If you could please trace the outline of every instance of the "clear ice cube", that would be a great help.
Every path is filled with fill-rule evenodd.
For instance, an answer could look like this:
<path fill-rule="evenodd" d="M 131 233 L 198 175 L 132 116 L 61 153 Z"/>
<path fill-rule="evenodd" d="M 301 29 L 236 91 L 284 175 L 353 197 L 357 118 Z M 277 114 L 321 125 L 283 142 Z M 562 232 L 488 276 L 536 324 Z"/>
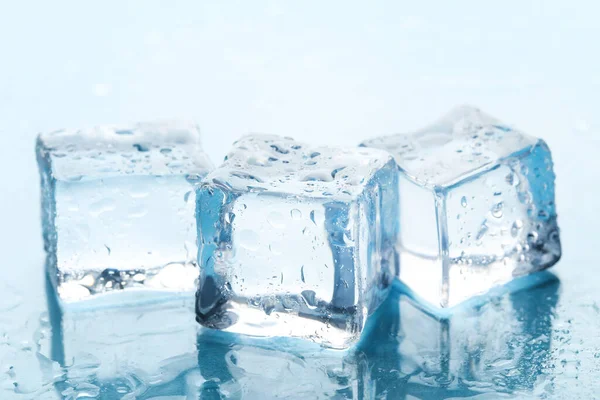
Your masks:
<path fill-rule="evenodd" d="M 561 252 L 554 200 L 554 175 L 550 150 L 543 140 L 533 138 L 498 121 L 475 108 L 464 106 L 454 110 L 431 126 L 411 134 L 403 134 L 377 138 L 364 142 L 361 146 L 385 149 L 394 155 L 400 169 L 400 232 L 399 237 L 400 279 L 425 301 L 441 307 L 451 307 L 473 296 L 484 293 L 494 286 L 508 282 L 514 277 L 548 268 L 559 260 Z"/>
<path fill-rule="evenodd" d="M 330 347 L 346 347 L 357 339 L 363 327 L 368 310 L 375 308 L 385 292 L 388 279 L 394 272 L 393 244 L 396 240 L 398 217 L 397 168 L 390 154 L 376 149 L 311 147 L 289 138 L 267 135 L 251 135 L 238 140 L 223 164 L 207 176 L 197 193 L 197 215 L 200 241 L 199 260 L 201 274 L 197 302 L 197 318 L 204 326 L 255 336 L 303 337 Z"/>
<path fill-rule="evenodd" d="M 157 290 L 193 290 L 198 271 L 195 259 L 197 253 L 196 236 L 194 182 L 199 182 L 211 168 L 211 163 L 201 150 L 199 132 L 193 124 L 166 123 L 141 123 L 128 128 L 102 127 L 79 131 L 65 130 L 39 135 L 36 148 L 42 183 L 42 217 L 45 248 L 53 259 L 49 264 L 60 298 L 65 301 L 76 301 L 98 293 L 127 288 L 143 288 Z"/>

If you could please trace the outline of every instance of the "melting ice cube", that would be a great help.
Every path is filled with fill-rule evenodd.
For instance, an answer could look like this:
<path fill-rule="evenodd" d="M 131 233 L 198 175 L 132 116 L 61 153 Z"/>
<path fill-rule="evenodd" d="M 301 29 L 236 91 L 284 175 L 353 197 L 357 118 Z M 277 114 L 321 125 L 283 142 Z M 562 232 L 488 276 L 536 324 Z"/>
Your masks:
<path fill-rule="evenodd" d="M 197 301 L 198 320 L 205 326 L 256 336 L 282 336 L 303 337 L 330 347 L 346 347 L 358 339 L 369 309 L 375 308 L 385 292 L 388 278 L 395 267 L 387 264 L 396 239 L 398 219 L 397 177 L 396 166 L 390 154 L 376 149 L 311 147 L 288 138 L 264 135 L 252 135 L 238 140 L 222 165 L 207 176 L 197 194 L 197 213 L 200 243 L 199 259 L 201 275 Z"/>
<path fill-rule="evenodd" d="M 377 138 L 364 142 L 362 146 L 385 149 L 393 154 L 399 166 L 400 208 L 400 278 L 422 299 L 442 307 L 449 307 L 487 291 L 494 286 L 508 282 L 514 277 L 548 268 L 559 260 L 561 252 L 554 199 L 554 174 L 550 150 L 543 140 L 533 138 L 498 121 L 475 108 L 464 106 L 456 109 L 431 126 L 411 134 L 403 134 Z"/>
<path fill-rule="evenodd" d="M 105 127 L 76 131 L 65 130 L 40 135 L 37 142 L 37 152 L 42 184 L 42 212 L 45 247 L 52 259 L 50 271 L 62 301 L 76 301 L 98 293 L 127 288 L 147 288 L 159 290 L 192 290 L 199 270 L 194 262 L 197 254 L 196 236 L 194 183 L 199 181 L 211 168 L 211 164 L 200 148 L 199 132 L 195 126 L 177 123 L 146 123 L 124 128 Z"/>

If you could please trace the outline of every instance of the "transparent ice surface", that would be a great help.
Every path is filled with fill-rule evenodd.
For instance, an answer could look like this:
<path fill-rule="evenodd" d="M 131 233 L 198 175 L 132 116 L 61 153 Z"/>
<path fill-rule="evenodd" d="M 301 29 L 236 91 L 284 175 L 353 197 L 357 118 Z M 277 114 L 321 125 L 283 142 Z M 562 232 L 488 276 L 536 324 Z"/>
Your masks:
<path fill-rule="evenodd" d="M 303 337 L 330 347 L 346 347 L 356 341 L 362 329 L 369 308 L 374 309 L 384 293 L 388 278 L 394 272 L 393 257 L 386 253 L 392 251 L 397 229 L 397 188 L 395 163 L 387 153 L 374 149 L 309 147 L 292 139 L 266 135 L 251 135 L 238 140 L 222 165 L 207 176 L 197 193 L 201 275 L 197 301 L 198 320 L 205 326 L 255 336 Z"/>
<path fill-rule="evenodd" d="M 129 127 L 101 127 L 76 131 L 64 130 L 40 135 L 37 144 L 38 161 L 42 182 L 42 211 L 45 247 L 54 260 L 51 264 L 60 297 L 65 301 L 75 301 L 95 294 L 123 288 L 144 288 L 160 290 L 192 290 L 198 273 L 195 263 L 196 251 L 195 197 L 193 184 L 203 177 L 211 168 L 210 162 L 201 149 L 199 133 L 194 125 L 166 123 L 142 123 Z"/>
<path fill-rule="evenodd" d="M 553 165 L 549 148 L 543 140 L 533 138 L 505 125 L 475 108 L 464 106 L 457 108 L 433 125 L 414 133 L 377 138 L 364 142 L 362 146 L 386 149 L 394 155 L 400 170 L 400 233 L 399 237 L 400 277 L 416 294 L 426 301 L 442 307 L 451 307 L 473 296 L 484 293 L 494 286 L 508 282 L 514 277 L 548 268 L 560 258 L 561 250 L 556 219 Z"/>

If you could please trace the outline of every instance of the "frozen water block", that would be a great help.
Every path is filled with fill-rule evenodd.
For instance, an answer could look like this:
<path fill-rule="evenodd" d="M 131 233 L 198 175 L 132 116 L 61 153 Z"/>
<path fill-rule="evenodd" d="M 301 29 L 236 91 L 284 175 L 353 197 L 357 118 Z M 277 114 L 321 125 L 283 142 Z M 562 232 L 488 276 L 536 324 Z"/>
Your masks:
<path fill-rule="evenodd" d="M 102 127 L 76 131 L 65 130 L 39 135 L 36 148 L 42 186 L 42 217 L 45 248 L 53 260 L 47 264 L 62 301 L 75 301 L 97 294 L 119 289 L 134 288 L 176 291 L 193 290 L 199 272 L 195 261 L 197 252 L 196 237 L 194 182 L 199 182 L 211 168 L 211 164 L 200 148 L 199 132 L 195 126 L 178 123 L 141 123 L 129 128 Z"/>
<path fill-rule="evenodd" d="M 437 306 L 451 307 L 471 297 L 484 293 L 496 285 L 503 284 L 518 276 L 545 269 L 557 262 L 561 254 L 554 199 L 554 175 L 550 150 L 543 140 L 530 137 L 505 125 L 475 108 L 464 106 L 454 110 L 433 125 L 414 133 L 377 138 L 364 142 L 362 146 L 386 149 L 394 155 L 400 170 L 400 232 L 399 237 L 400 277 L 420 298 Z"/>
<path fill-rule="evenodd" d="M 359 337 L 368 309 L 374 309 L 386 291 L 387 282 L 394 271 L 394 245 L 398 227 L 397 168 L 391 156 L 377 149 L 310 147 L 293 139 L 264 135 L 252 135 L 238 140 L 222 165 L 207 176 L 197 192 L 197 215 L 200 241 L 199 260 L 201 272 L 197 303 L 198 322 L 208 327 L 255 336 L 302 337 L 330 347 L 347 347 Z"/>

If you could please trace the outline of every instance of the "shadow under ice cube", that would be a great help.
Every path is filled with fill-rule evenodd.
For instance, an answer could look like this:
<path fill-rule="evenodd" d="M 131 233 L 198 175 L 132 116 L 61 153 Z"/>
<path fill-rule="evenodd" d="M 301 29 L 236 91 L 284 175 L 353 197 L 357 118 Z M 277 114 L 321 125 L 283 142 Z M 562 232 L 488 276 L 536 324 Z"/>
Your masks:
<path fill-rule="evenodd" d="M 65 130 L 39 135 L 36 148 L 42 183 L 42 216 L 45 247 L 50 257 L 50 273 L 62 301 L 75 301 L 97 294 L 119 289 L 138 288 L 175 291 L 193 290 L 198 274 L 195 258 L 197 253 L 196 238 L 194 182 L 199 182 L 211 168 L 211 164 L 201 149 L 199 133 L 196 126 L 176 123 L 144 123 L 128 128 L 101 127 L 78 131 Z"/>
<path fill-rule="evenodd" d="M 554 175 L 550 150 L 544 141 L 526 135 L 505 125 L 475 108 L 464 106 L 456 109 L 433 125 L 412 134 L 404 134 L 378 138 L 367 141 L 361 146 L 385 149 L 393 154 L 400 169 L 400 232 L 399 236 L 400 278 L 422 299 L 437 306 L 451 307 L 473 296 L 480 295 L 497 285 L 503 284 L 518 276 L 548 268 L 559 260 L 561 252 L 554 200 Z"/>
<path fill-rule="evenodd" d="M 393 254 L 398 222 L 397 175 L 395 161 L 386 153 L 377 149 L 309 147 L 292 139 L 265 135 L 246 136 L 238 141 L 222 166 L 208 175 L 197 192 L 197 213 L 200 242 L 199 259 L 201 274 L 197 300 L 197 315 L 199 322 L 208 327 L 255 336 L 301 337 L 332 347 L 346 347 L 358 339 L 369 309 L 375 308 L 385 293 L 388 277 L 394 273 Z"/>

